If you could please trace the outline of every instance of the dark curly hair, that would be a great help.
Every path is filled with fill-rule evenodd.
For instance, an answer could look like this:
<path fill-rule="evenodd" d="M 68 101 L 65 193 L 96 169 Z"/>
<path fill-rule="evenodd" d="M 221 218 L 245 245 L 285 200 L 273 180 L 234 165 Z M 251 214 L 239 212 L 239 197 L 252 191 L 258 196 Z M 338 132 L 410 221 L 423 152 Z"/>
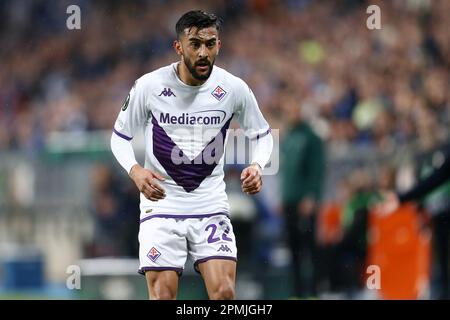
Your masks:
<path fill-rule="evenodd" d="M 192 10 L 182 15 L 176 24 L 176 32 L 178 39 L 182 35 L 185 29 L 188 28 L 197 27 L 198 29 L 202 29 L 207 28 L 213 26 L 219 31 L 221 27 L 222 20 L 214 14 L 208 13 L 201 10 Z"/>

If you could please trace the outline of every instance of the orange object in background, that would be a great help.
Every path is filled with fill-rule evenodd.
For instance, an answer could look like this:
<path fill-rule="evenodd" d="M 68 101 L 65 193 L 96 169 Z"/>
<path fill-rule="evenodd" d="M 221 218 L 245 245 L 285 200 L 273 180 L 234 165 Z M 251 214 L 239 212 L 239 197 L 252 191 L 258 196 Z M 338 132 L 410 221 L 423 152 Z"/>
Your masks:
<path fill-rule="evenodd" d="M 320 211 L 317 223 L 318 233 L 317 231 L 318 242 L 322 245 L 334 244 L 340 241 L 342 234 L 341 222 L 342 218 L 342 207 L 339 203 L 330 202 L 323 205 Z"/>
<path fill-rule="evenodd" d="M 381 281 L 381 287 L 379 291 L 380 298 L 385 299 L 419 299 L 425 297 L 429 289 L 431 254 L 431 232 L 426 228 L 422 228 L 421 220 L 423 215 L 418 211 L 416 206 L 412 204 L 405 204 L 391 214 L 385 215 L 370 211 L 369 218 L 368 261 L 368 265 L 377 265 L 380 269 Z"/>

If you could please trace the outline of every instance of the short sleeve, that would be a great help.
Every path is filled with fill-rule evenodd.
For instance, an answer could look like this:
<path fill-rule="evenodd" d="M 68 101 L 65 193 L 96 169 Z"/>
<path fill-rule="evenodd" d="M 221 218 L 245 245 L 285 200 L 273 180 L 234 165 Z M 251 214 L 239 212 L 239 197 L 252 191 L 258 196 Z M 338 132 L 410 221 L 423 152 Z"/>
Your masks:
<path fill-rule="evenodd" d="M 258 139 L 270 133 L 270 128 L 262 113 L 259 108 L 257 101 L 252 91 L 248 85 L 243 81 L 239 79 L 239 86 L 237 90 L 237 98 L 236 96 L 237 109 L 236 110 L 237 120 L 244 131 L 246 136 L 250 139 Z"/>
<path fill-rule="evenodd" d="M 143 86 L 139 80 L 137 80 L 131 89 L 124 101 L 122 105 L 118 116 L 114 125 L 114 132 L 123 139 L 130 140 L 134 137 L 136 131 L 143 127 L 144 124 L 147 119 L 146 105 L 145 100 Z"/>

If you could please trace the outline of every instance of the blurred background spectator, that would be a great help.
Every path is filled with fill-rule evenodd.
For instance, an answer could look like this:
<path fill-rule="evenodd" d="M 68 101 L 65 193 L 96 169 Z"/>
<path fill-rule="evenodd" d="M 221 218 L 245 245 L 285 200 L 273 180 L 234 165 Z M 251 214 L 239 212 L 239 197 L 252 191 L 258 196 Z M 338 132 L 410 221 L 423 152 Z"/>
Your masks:
<path fill-rule="evenodd" d="M 282 206 L 287 242 L 291 256 L 291 272 L 293 281 L 292 296 L 304 298 L 317 295 L 317 276 L 318 264 L 316 244 L 316 231 L 317 211 L 321 204 L 323 193 L 324 178 L 326 173 L 324 147 L 321 139 L 314 131 L 308 123 L 303 110 L 299 110 L 297 101 L 288 98 L 282 102 L 283 114 L 286 118 L 288 129 L 285 133 L 281 145 L 281 158 L 280 169 Z"/>
<path fill-rule="evenodd" d="M 431 217 L 431 225 L 433 229 L 433 246 L 436 264 L 436 276 L 434 280 L 434 284 L 438 291 L 438 297 L 444 299 L 450 299 L 450 281 L 449 277 L 450 269 L 449 265 L 450 247 L 450 182 L 447 178 L 447 181 L 437 188 L 433 190 L 424 197 L 417 199 Z M 450 142 L 445 146 L 443 145 L 437 146 L 432 150 L 420 155 L 417 160 L 418 164 L 417 175 L 421 181 L 431 175 L 431 173 L 442 165 L 444 161 L 444 152 L 446 151 L 447 160 L 450 156 Z"/>

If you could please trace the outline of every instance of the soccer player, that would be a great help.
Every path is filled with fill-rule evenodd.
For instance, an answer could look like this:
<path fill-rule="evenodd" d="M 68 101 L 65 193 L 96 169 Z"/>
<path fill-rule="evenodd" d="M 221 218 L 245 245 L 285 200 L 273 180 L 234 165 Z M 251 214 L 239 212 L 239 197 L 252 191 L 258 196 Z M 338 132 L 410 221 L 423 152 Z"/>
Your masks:
<path fill-rule="evenodd" d="M 258 193 L 262 186 L 262 170 L 268 162 L 272 150 L 273 142 L 269 126 L 259 109 L 256 99 L 246 83 L 214 64 L 221 45 L 219 38 L 220 20 L 215 15 L 199 11 L 191 11 L 184 14 L 176 24 L 177 39 L 173 45 L 180 61 L 146 74 L 136 81 L 122 107 L 114 126 L 111 142 L 112 151 L 118 161 L 127 172 L 140 191 L 140 228 L 139 232 L 140 254 L 140 272 L 146 276 L 150 299 L 176 299 L 179 279 L 188 256 L 193 259 L 195 268 L 202 276 L 210 299 L 234 299 L 236 271 L 237 251 L 225 188 L 223 165 L 223 150 L 231 119 L 235 116 L 249 139 L 255 141 L 251 164 L 241 172 L 242 191 L 250 195 Z M 140 128 L 144 129 L 146 147 L 144 168 L 137 163 L 130 140 Z"/>

